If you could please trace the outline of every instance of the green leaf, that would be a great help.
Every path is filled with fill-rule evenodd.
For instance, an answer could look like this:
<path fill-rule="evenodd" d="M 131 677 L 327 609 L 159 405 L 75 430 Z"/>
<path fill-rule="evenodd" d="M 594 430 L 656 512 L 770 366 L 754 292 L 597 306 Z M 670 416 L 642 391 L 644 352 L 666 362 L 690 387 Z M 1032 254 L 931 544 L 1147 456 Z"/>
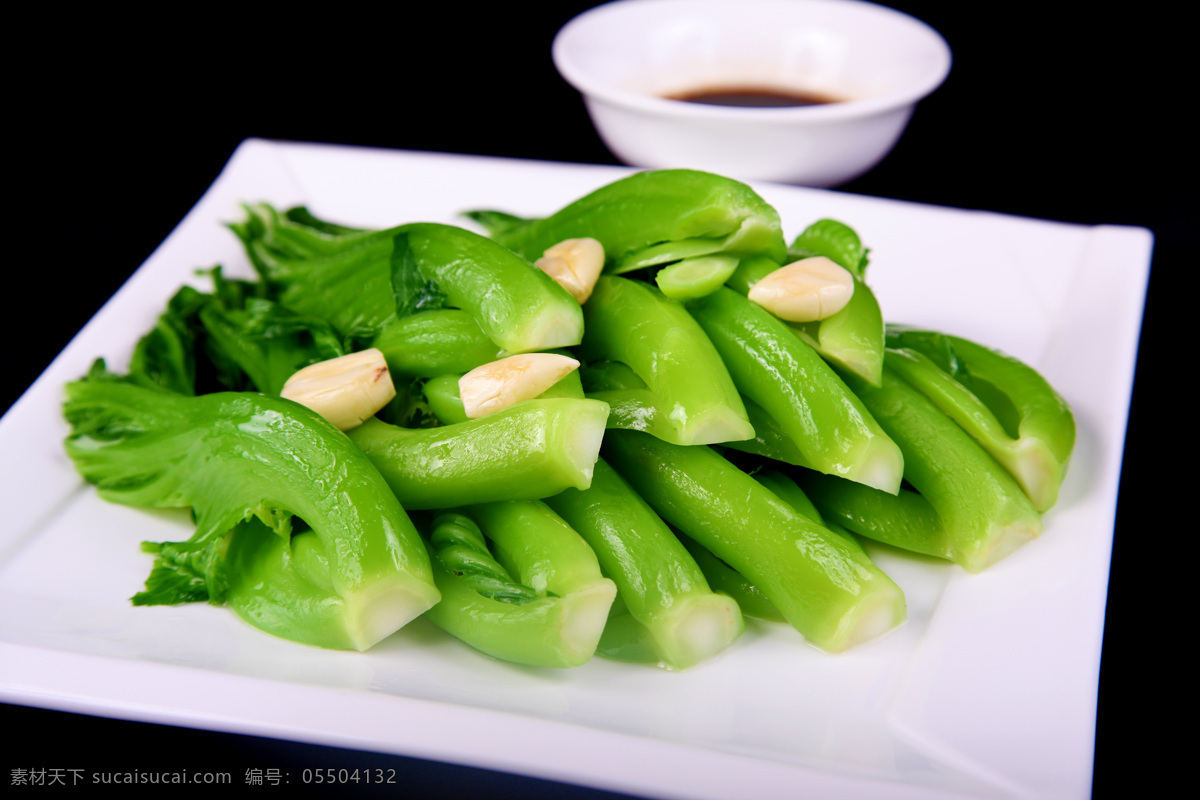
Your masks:
<path fill-rule="evenodd" d="M 485 538 L 476 523 L 465 515 L 447 512 L 441 514 L 435 519 L 430 538 L 432 554 L 447 571 L 461 578 L 478 594 L 502 602 L 520 605 L 538 599 L 538 593 L 514 580 L 507 570 L 497 561 L 488 548 Z"/>
<path fill-rule="evenodd" d="M 222 556 L 225 537 L 219 536 L 199 540 L 195 537 L 185 542 L 142 543 L 142 551 L 156 554 L 155 563 L 145 584 L 145 589 L 131 598 L 133 605 L 172 605 L 206 601 L 218 605 L 224 601 L 227 579 L 223 569 Z"/>
<path fill-rule="evenodd" d="M 903 325 L 889 323 L 885 327 L 885 338 L 886 346 L 893 349 L 908 348 L 916 350 L 930 359 L 943 371 L 960 380 L 969 376 L 966 367 L 958 358 L 951 338 L 944 333 L 914 328 Z"/>
<path fill-rule="evenodd" d="M 155 325 L 138 343 L 131 359 L 129 378 L 132 382 L 149 387 L 160 387 L 179 394 L 196 395 L 196 364 L 194 352 L 196 340 L 194 322 L 196 315 L 206 302 L 206 295 L 189 286 L 183 286 L 171 299 L 166 310 L 158 319 Z"/>
<path fill-rule="evenodd" d="M 364 232 L 364 230 L 341 225 L 321 219 L 312 214 L 306 206 L 296 206 L 286 211 L 284 215 L 287 220 L 313 229 L 321 233 L 333 236 L 339 236 Z"/>
<path fill-rule="evenodd" d="M 447 298 L 434 281 L 426 279 L 421 273 L 409 242 L 408 233 L 401 233 L 394 236 L 391 260 L 391 281 L 397 317 L 406 317 L 418 311 L 447 308 Z"/>
<path fill-rule="evenodd" d="M 209 304 L 200 312 L 200 319 L 209 336 L 207 352 L 219 369 L 225 373 L 224 381 L 231 389 L 242 389 L 240 374 L 245 374 L 255 390 L 278 397 L 288 377 L 307 365 L 345 355 L 340 338 L 329 324 L 318 318 L 296 313 L 268 300 L 249 298 L 244 309 L 223 309 L 216 303 Z M 231 375 L 230 370 L 236 370 L 237 376 Z"/>
<path fill-rule="evenodd" d="M 474 221 L 486 230 L 489 235 L 496 236 L 528 225 L 537 220 L 515 216 L 509 213 L 496 210 L 475 210 L 465 212 L 461 215 Z"/>

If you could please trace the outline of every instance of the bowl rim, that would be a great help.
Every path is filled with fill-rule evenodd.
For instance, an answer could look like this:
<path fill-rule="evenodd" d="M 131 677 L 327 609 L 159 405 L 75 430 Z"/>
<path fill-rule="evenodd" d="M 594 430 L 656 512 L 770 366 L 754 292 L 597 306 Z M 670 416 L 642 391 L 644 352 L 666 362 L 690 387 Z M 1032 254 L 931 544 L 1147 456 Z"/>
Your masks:
<path fill-rule="evenodd" d="M 864 0 L 785 0 L 791 6 L 851 6 L 901 22 L 925 36 L 933 52 L 940 57 L 933 68 L 920 80 L 888 93 L 868 98 L 847 100 L 824 104 L 792 107 L 753 107 L 712 105 L 675 100 L 623 89 L 593 78 L 574 63 L 566 49 L 566 38 L 581 26 L 601 15 L 619 14 L 621 9 L 647 5 L 692 4 L 697 0 L 613 0 L 585 11 L 570 20 L 556 33 L 551 46 L 552 59 L 560 75 L 587 100 L 601 100 L 613 105 L 666 117 L 703 120 L 752 120 L 757 124 L 793 125 L 801 122 L 838 121 L 877 115 L 912 105 L 932 93 L 946 80 L 952 64 L 952 53 L 948 43 L 938 31 L 918 18 L 893 8 Z M 738 0 L 741 7 L 757 3 L 776 3 L 780 0 Z M 707 5 L 711 0 L 698 0 Z"/>

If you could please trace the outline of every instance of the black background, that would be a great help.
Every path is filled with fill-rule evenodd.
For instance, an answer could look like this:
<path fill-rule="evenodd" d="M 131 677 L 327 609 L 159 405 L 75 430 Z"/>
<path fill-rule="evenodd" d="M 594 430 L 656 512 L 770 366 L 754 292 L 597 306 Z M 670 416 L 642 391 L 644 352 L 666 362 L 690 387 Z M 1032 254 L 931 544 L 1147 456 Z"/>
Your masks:
<path fill-rule="evenodd" d="M 258 137 L 592 163 L 617 163 L 594 134 L 578 95 L 557 77 L 549 56 L 550 41 L 560 25 L 591 4 L 565 2 L 546 7 L 394 6 L 385 13 L 351 3 L 306 13 L 283 5 L 256 12 L 177 6 L 158 15 L 125 15 L 109 9 L 55 19 L 9 34 L 34 46 L 9 77 L 10 187 L 8 241 L 17 244 L 4 275 L 2 337 L 6 345 L 0 409 L 6 409 L 171 230 L 206 189 L 241 140 Z M 855 193 L 1089 224 L 1114 223 L 1150 227 L 1157 240 L 1123 473 L 1104 643 L 1096 751 L 1095 796 L 1115 796 L 1130 776 L 1150 790 L 1178 766 L 1164 720 L 1196 702 L 1192 684 L 1175 682 L 1178 641 L 1188 641 L 1197 590 L 1187 581 L 1196 523 L 1182 494 L 1188 446 L 1197 439 L 1180 378 L 1194 371 L 1178 269 L 1190 264 L 1198 242 L 1194 134 L 1182 121 L 1197 74 L 1184 72 L 1183 23 L 1155 3 L 1109 12 L 1075 3 L 1002 4 L 897 0 L 891 4 L 926 21 L 946 36 L 956 58 L 948 82 L 921 104 L 896 150 L 873 172 L 840 189 Z M 239 769 L 380 766 L 397 768 L 404 780 L 387 793 L 405 797 L 593 797 L 589 790 L 428 762 L 3 706 L 3 727 L 19 737 L 4 749 L 4 772 L 20 767 Z M 349 787 L 337 796 L 368 794 L 366 787 Z"/>

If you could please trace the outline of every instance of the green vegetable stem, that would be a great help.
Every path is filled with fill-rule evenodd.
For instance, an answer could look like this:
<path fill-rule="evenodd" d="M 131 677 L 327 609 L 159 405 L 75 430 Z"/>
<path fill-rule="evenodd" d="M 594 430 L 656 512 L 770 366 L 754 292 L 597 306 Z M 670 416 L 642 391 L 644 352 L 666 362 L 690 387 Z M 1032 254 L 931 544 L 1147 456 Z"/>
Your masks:
<path fill-rule="evenodd" d="M 289 539 L 276 535 L 256 517 L 237 525 L 220 543 L 225 552 L 220 565 L 226 584 L 224 604 L 254 627 L 300 643 L 336 649 L 366 650 L 384 632 L 403 625 L 409 612 L 403 603 L 390 604 L 384 596 L 363 613 L 340 596 L 335 586 L 328 552 L 320 537 L 312 531 L 295 532 Z M 437 602 L 438 594 L 429 591 L 428 602 Z"/>
<path fill-rule="evenodd" d="M 605 574 L 615 581 L 626 613 L 610 619 L 600 645 L 602 654 L 629 660 L 652 660 L 676 669 L 684 669 L 711 658 L 728 647 L 745 628 L 736 600 L 711 591 L 700 568 L 670 529 L 609 465 L 599 460 L 589 489 L 569 489 L 545 500 L 594 550 Z"/>
<path fill-rule="evenodd" d="M 744 613 L 748 616 L 774 621 L 785 621 L 777 609 L 760 589 L 727 564 L 690 538 L 680 534 L 685 545 L 695 558 L 714 590 L 727 594 L 736 600 Z M 842 528 L 825 520 L 812 502 L 791 478 L 776 470 L 767 469 L 754 472 L 753 478 L 776 495 L 781 500 L 814 522 L 846 537 L 848 542 L 861 548 L 856 539 Z"/>
<path fill-rule="evenodd" d="M 495 360 L 503 355 L 499 347 L 486 337 L 469 313 L 460 309 L 436 309 L 416 313 L 388 322 L 371 344 L 383 353 L 391 373 L 395 376 L 429 378 L 450 373 L 464 373 L 478 366 Z"/>
<path fill-rule="evenodd" d="M 623 386 L 595 382 L 585 386 L 591 396 L 611 404 L 610 426 L 645 431 L 676 444 L 704 444 L 746 439 L 754 435 L 743 406 L 725 365 L 702 329 L 679 303 L 669 299 L 647 284 L 620 277 L 602 276 L 585 306 L 586 331 L 580 353 L 587 362 L 606 361 L 624 364 L 636 377 L 636 381 L 625 380 Z M 603 379 L 604 373 L 590 372 L 592 378 Z"/>
<path fill-rule="evenodd" d="M 595 555 L 579 535 L 541 501 L 521 501 L 480 505 L 465 509 L 465 514 L 441 513 L 433 521 L 430 543 L 435 576 L 443 600 L 426 614 L 435 624 L 479 651 L 503 660 L 535 666 L 564 668 L 582 665 L 594 654 L 616 592 L 615 584 L 602 575 Z M 492 541 L 490 552 L 481 531 Z"/>
<path fill-rule="evenodd" d="M 803 476 L 800 484 L 824 515 L 857 534 L 912 551 L 948 559 L 975 573 L 1004 557 L 1042 532 L 1041 518 L 1014 479 L 953 420 L 885 365 L 881 387 L 855 386 L 857 392 L 905 455 L 905 480 L 915 491 L 904 490 L 895 497 L 840 481 L 810 474 Z"/>
<path fill-rule="evenodd" d="M 383 230 L 333 234 L 288 219 L 270 206 L 247 206 L 248 220 L 233 226 L 274 299 L 292 310 L 327 320 L 342 336 L 371 339 L 393 320 L 420 311 L 451 307 L 468 311 L 486 337 L 510 354 L 577 344 L 582 336 L 582 313 L 573 298 L 547 275 L 494 241 L 459 227 L 434 223 L 413 223 Z"/>
<path fill-rule="evenodd" d="M 799 235 L 788 250 L 788 263 L 807 257 L 824 256 L 850 271 L 854 278 L 854 292 L 847 306 L 826 319 L 803 323 L 787 323 L 796 333 L 826 359 L 841 369 L 853 372 L 874 385 L 880 383 L 884 348 L 884 323 L 877 299 L 865 280 L 867 253 L 855 231 L 836 220 L 822 219 L 812 224 Z M 768 258 L 744 259 L 727 284 L 744 295 L 756 283 L 779 266 Z"/>
<path fill-rule="evenodd" d="M 552 398 L 526 401 L 482 418 L 434 428 L 406 429 L 373 418 L 347 434 L 369 458 L 407 509 L 439 509 L 503 500 L 545 498 L 569 487 L 586 488 L 590 483 L 608 415 L 608 404 L 592 399 Z"/>
<path fill-rule="evenodd" d="M 782 263 L 786 249 L 777 212 L 745 184 L 709 173 L 687 170 L 657 170 L 637 173 L 605 185 L 544 219 L 522 220 L 496 212 L 471 212 L 468 216 L 488 228 L 496 240 L 533 261 L 552 245 L 569 238 L 590 237 L 599 240 L 611 265 L 619 272 L 677 261 L 684 258 L 721 253 L 739 256 L 764 255 Z"/>
<path fill-rule="evenodd" d="M 849 388 L 812 348 L 802 342 L 784 323 L 758 305 L 730 289 L 723 289 L 689 305 L 689 310 L 713 343 L 740 391 L 770 417 L 795 445 L 805 466 L 894 493 L 899 489 L 903 467 L 901 452 Z"/>
<path fill-rule="evenodd" d="M 73 429 L 65 448 L 80 473 L 106 500 L 135 506 L 192 507 L 198 529 L 187 545 L 159 546 L 160 558 L 143 602 L 184 602 L 196 598 L 195 592 L 171 595 L 169 588 L 203 583 L 209 599 L 222 601 L 227 580 L 231 604 L 240 612 L 252 605 L 242 590 L 263 581 L 270 597 L 257 604 L 270 612 L 242 614 L 254 624 L 278 636 L 324 647 L 366 649 L 430 607 L 438 599 L 425 550 L 396 498 L 367 459 L 342 434 L 310 410 L 286 400 L 245 393 L 217 393 L 191 397 L 133 385 L 95 368 L 88 379 L 68 384 L 64 412 Z M 311 533 L 291 537 L 291 515 L 303 519 Z M 321 627 L 309 627 L 314 605 L 326 604 Z M 255 516 L 271 529 L 238 527 Z M 237 527 L 226 551 L 223 539 Z M 318 574 L 315 589 L 304 576 Z M 258 534 L 279 540 L 268 545 Z M 316 560 L 323 566 L 305 571 Z"/>
<path fill-rule="evenodd" d="M 900 326 L 889 326 L 886 364 L 952 418 L 1017 480 L 1038 511 L 1046 511 L 1055 504 L 1074 444 L 1075 422 L 1068 404 L 1038 372 L 1018 360 L 962 338 Z"/>
<path fill-rule="evenodd" d="M 907 617 L 903 592 L 856 546 L 796 511 L 768 489 L 707 447 L 680 447 L 634 431 L 610 430 L 605 438 L 604 456 L 664 520 L 683 532 L 747 578 L 766 595 L 784 618 L 815 646 L 836 653 L 876 637 L 900 624 Z"/>
<path fill-rule="evenodd" d="M 453 226 L 431 223 L 415 223 L 396 230 L 393 265 L 396 302 L 401 314 L 416 306 L 416 299 L 435 292 L 445 296 L 445 305 L 469 311 L 484 335 L 508 353 L 520 353 L 577 345 L 583 336 L 583 316 L 578 302 L 546 273 L 487 237 Z"/>
<path fill-rule="evenodd" d="M 467 415 L 460 396 L 459 381 L 463 375 L 453 373 L 440 375 L 422 382 L 422 393 L 431 411 L 442 425 L 449 425 L 466 422 L 470 419 Z M 565 376 L 535 399 L 551 399 L 555 398 L 584 399 L 585 396 L 578 369 Z M 565 351 L 549 351 L 565 354 Z"/>

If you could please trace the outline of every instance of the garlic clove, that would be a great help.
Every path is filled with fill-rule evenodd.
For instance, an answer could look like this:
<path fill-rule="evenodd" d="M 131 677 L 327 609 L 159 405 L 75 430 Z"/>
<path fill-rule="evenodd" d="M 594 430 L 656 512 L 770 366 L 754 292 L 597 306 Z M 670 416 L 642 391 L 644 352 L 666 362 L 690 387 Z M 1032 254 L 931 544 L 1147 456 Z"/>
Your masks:
<path fill-rule="evenodd" d="M 459 378 L 459 392 L 467 418 L 484 417 L 520 402 L 537 397 L 579 366 L 579 362 L 567 356 L 551 353 L 527 353 L 511 356 L 479 366 Z"/>
<path fill-rule="evenodd" d="M 281 396 L 306 406 L 343 431 L 356 427 L 374 415 L 396 396 L 396 392 L 382 352 L 374 347 L 366 350 L 312 364 L 298 371 L 287 380 L 281 392 Z"/>
<path fill-rule="evenodd" d="M 547 249 L 535 263 L 537 267 L 548 274 L 574 297 L 581 305 L 589 298 L 603 268 L 605 257 L 603 247 L 597 239 L 585 237 L 565 240 Z"/>
<path fill-rule="evenodd" d="M 763 307 L 781 319 L 792 322 L 810 322 L 828 318 L 846 306 L 854 292 L 854 278 L 850 272 L 826 257 L 818 256 L 794 262 L 770 273 L 751 288 L 748 294 L 749 299 Z"/>

